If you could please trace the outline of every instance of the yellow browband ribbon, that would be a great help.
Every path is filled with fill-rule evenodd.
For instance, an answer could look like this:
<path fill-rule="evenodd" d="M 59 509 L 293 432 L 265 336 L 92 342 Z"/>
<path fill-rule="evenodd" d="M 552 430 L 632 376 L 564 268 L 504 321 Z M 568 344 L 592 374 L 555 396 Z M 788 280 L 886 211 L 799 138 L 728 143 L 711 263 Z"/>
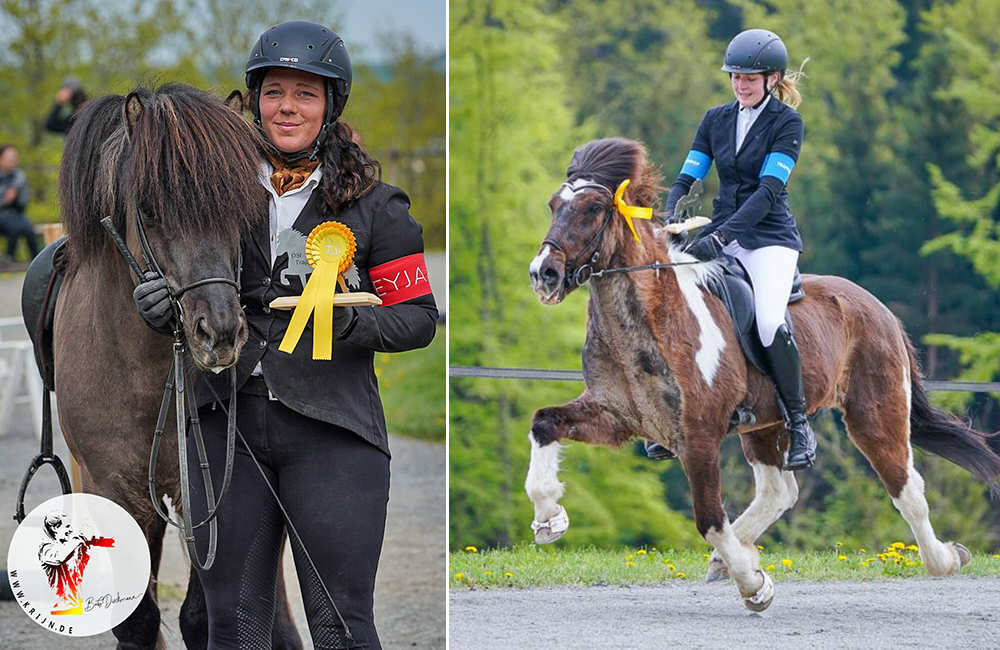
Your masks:
<path fill-rule="evenodd" d="M 614 199 L 618 211 L 625 219 L 629 228 L 636 242 L 641 241 L 635 229 L 632 219 L 636 218 L 643 219 L 652 219 L 652 208 L 648 207 L 631 206 L 626 203 L 623 197 L 624 191 L 630 183 L 630 179 L 625 179 L 619 186 L 615 194 Z"/>

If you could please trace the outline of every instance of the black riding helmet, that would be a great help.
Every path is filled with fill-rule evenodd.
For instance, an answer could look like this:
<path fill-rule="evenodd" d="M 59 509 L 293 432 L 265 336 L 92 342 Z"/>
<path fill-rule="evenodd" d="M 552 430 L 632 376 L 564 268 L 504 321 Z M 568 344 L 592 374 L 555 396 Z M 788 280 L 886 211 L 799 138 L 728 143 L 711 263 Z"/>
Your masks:
<path fill-rule="evenodd" d="M 261 127 L 261 119 L 259 103 L 261 85 L 268 68 L 277 67 L 291 68 L 319 75 L 325 79 L 326 97 L 326 109 L 323 125 L 310 153 L 306 151 L 285 155 L 290 163 L 305 158 L 315 160 L 329 130 L 333 127 L 347 101 L 351 89 L 352 75 L 351 61 L 343 41 L 336 33 L 320 24 L 304 21 L 289 21 L 272 27 L 263 33 L 252 48 L 246 67 L 246 87 L 253 92 L 252 111 L 255 123 Z M 342 102 L 335 102 L 336 95 L 344 98 Z"/>
<path fill-rule="evenodd" d="M 787 50 L 779 35 L 764 29 L 750 29 L 742 32 L 732 39 L 726 49 L 722 70 L 730 74 L 737 73 L 747 74 L 764 73 L 764 83 L 765 99 L 770 90 L 768 86 L 768 77 L 771 73 L 778 72 L 783 76 L 787 67 L 788 57 Z"/>

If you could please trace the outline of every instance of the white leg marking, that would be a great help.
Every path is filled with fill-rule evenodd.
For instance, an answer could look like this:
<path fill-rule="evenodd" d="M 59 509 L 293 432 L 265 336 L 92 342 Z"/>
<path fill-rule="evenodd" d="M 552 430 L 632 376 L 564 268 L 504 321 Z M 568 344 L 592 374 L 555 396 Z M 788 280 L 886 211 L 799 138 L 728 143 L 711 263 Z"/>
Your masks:
<path fill-rule="evenodd" d="M 551 443 L 543 447 L 538 444 L 533 435 L 529 433 L 529 440 L 531 444 L 531 454 L 529 467 L 525 482 L 525 489 L 534 506 L 536 522 L 546 522 L 560 512 L 561 508 L 558 503 L 558 499 L 563 495 L 564 485 L 558 480 L 559 456 L 560 447 L 558 443 Z"/>
<path fill-rule="evenodd" d="M 912 448 L 909 448 L 908 471 L 907 481 L 898 497 L 891 500 L 910 526 L 917 541 L 920 554 L 926 569 L 933 576 L 953 575 L 959 571 L 961 564 L 957 550 L 953 546 L 943 543 L 937 539 L 929 518 L 929 509 L 924 494 L 924 481 L 913 465 Z M 906 405 L 911 405 L 910 368 L 906 366 L 903 372 L 903 384 L 906 395 Z M 907 417 L 907 439 L 909 439 L 909 417 Z"/>
<path fill-rule="evenodd" d="M 722 333 L 709 311 L 698 281 L 705 274 L 693 271 L 691 267 L 676 267 L 676 275 L 681 292 L 695 317 L 699 327 L 699 337 L 700 347 L 695 357 L 698 366 L 707 385 L 711 386 L 718 367 L 722 352 L 725 348 L 726 343 Z M 675 259 L 682 256 L 673 252 Z"/>
<path fill-rule="evenodd" d="M 777 468 L 756 462 L 752 464 L 755 481 L 755 495 L 753 501 L 732 525 L 736 537 L 745 545 L 754 545 L 759 537 L 787 510 L 793 506 L 797 499 L 798 491 L 793 472 L 785 472 Z M 790 489 L 788 478 L 792 484 Z"/>
<path fill-rule="evenodd" d="M 540 274 L 540 270 L 542 265 L 551 252 L 551 247 L 547 244 L 543 249 L 532 261 L 529 267 L 529 271 L 532 276 L 536 277 Z"/>
<path fill-rule="evenodd" d="M 726 522 L 721 532 L 713 528 L 705 535 L 705 539 L 714 546 L 715 550 L 722 558 L 728 568 L 730 576 L 735 580 L 742 595 L 749 596 L 756 594 L 763 585 L 763 580 L 757 572 L 759 559 L 756 549 L 752 550 L 743 545 L 737 538 L 728 522 Z"/>

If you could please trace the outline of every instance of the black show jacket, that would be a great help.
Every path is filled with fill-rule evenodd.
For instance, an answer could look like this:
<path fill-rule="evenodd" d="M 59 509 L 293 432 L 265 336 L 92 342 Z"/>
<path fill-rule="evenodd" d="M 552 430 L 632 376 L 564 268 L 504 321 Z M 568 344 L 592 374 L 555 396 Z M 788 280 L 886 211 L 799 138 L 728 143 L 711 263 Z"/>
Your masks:
<path fill-rule="evenodd" d="M 395 305 L 356 307 L 357 320 L 344 337 L 333 342 L 332 360 L 312 360 L 312 316 L 292 355 L 278 350 L 292 315 L 292 310 L 272 310 L 268 305 L 276 297 L 302 295 L 303 285 L 300 276 L 286 274 L 287 286 L 281 283 L 281 271 L 288 268 L 288 253 L 279 254 L 272 269 L 270 262 L 269 219 L 266 211 L 243 245 L 241 300 L 248 320 L 249 336 L 237 365 L 237 386 L 243 386 L 259 361 L 262 365 L 265 381 L 274 398 L 301 414 L 349 429 L 389 454 L 384 415 L 374 371 L 374 352 L 399 352 L 427 346 L 434 337 L 438 313 L 429 285 L 419 288 L 419 282 L 428 283 L 425 274 L 417 282 L 420 295 Z M 306 236 L 320 223 L 333 220 L 347 225 L 356 237 L 357 249 L 354 260 L 360 279 L 360 291 L 383 294 L 375 288 L 367 270 L 403 258 L 423 261 L 422 227 L 409 215 L 409 199 L 402 190 L 380 182 L 373 190 L 337 215 L 331 214 L 316 187 L 292 227 Z M 229 393 L 227 373 L 215 377 L 204 374 L 224 399 Z M 203 383 L 197 391 L 200 405 L 214 400 Z"/>
<path fill-rule="evenodd" d="M 793 165 L 797 162 L 803 138 L 803 122 L 799 113 L 772 96 L 752 125 L 739 152 L 735 152 L 738 105 L 736 101 L 709 109 L 700 124 L 692 145 L 692 154 L 706 156 L 715 163 L 720 181 L 719 193 L 713 202 L 712 223 L 703 229 L 699 237 L 718 231 L 726 241 L 737 240 L 743 248 L 753 249 L 774 245 L 803 250 L 801 237 L 788 204 L 787 173 L 783 180 L 773 175 L 761 176 L 767 158 L 772 154 L 789 157 Z M 682 171 L 672 187 L 667 202 L 667 212 L 672 213 L 678 199 L 687 193 L 696 178 Z M 792 170 L 782 165 L 789 174 Z"/>

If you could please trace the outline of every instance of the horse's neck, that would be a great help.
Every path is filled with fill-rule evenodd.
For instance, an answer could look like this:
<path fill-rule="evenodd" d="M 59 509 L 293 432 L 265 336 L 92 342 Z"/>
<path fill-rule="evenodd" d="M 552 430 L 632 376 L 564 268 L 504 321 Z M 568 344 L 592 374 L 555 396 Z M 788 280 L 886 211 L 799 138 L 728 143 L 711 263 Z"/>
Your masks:
<path fill-rule="evenodd" d="M 634 338 L 638 335 L 652 336 L 651 328 L 653 323 L 661 324 L 670 319 L 667 309 L 682 302 L 676 276 L 671 268 L 657 271 L 648 270 L 620 273 L 593 280 L 591 291 L 591 313 L 599 316 L 603 335 L 608 335 L 612 333 Z M 650 239 L 644 238 L 642 242 L 634 243 L 630 240 L 609 262 L 611 267 L 631 267 L 669 261 L 668 255 L 650 235 Z M 661 345 L 669 345 L 669 340 L 674 334 L 671 328 L 656 326 L 656 333 Z"/>

